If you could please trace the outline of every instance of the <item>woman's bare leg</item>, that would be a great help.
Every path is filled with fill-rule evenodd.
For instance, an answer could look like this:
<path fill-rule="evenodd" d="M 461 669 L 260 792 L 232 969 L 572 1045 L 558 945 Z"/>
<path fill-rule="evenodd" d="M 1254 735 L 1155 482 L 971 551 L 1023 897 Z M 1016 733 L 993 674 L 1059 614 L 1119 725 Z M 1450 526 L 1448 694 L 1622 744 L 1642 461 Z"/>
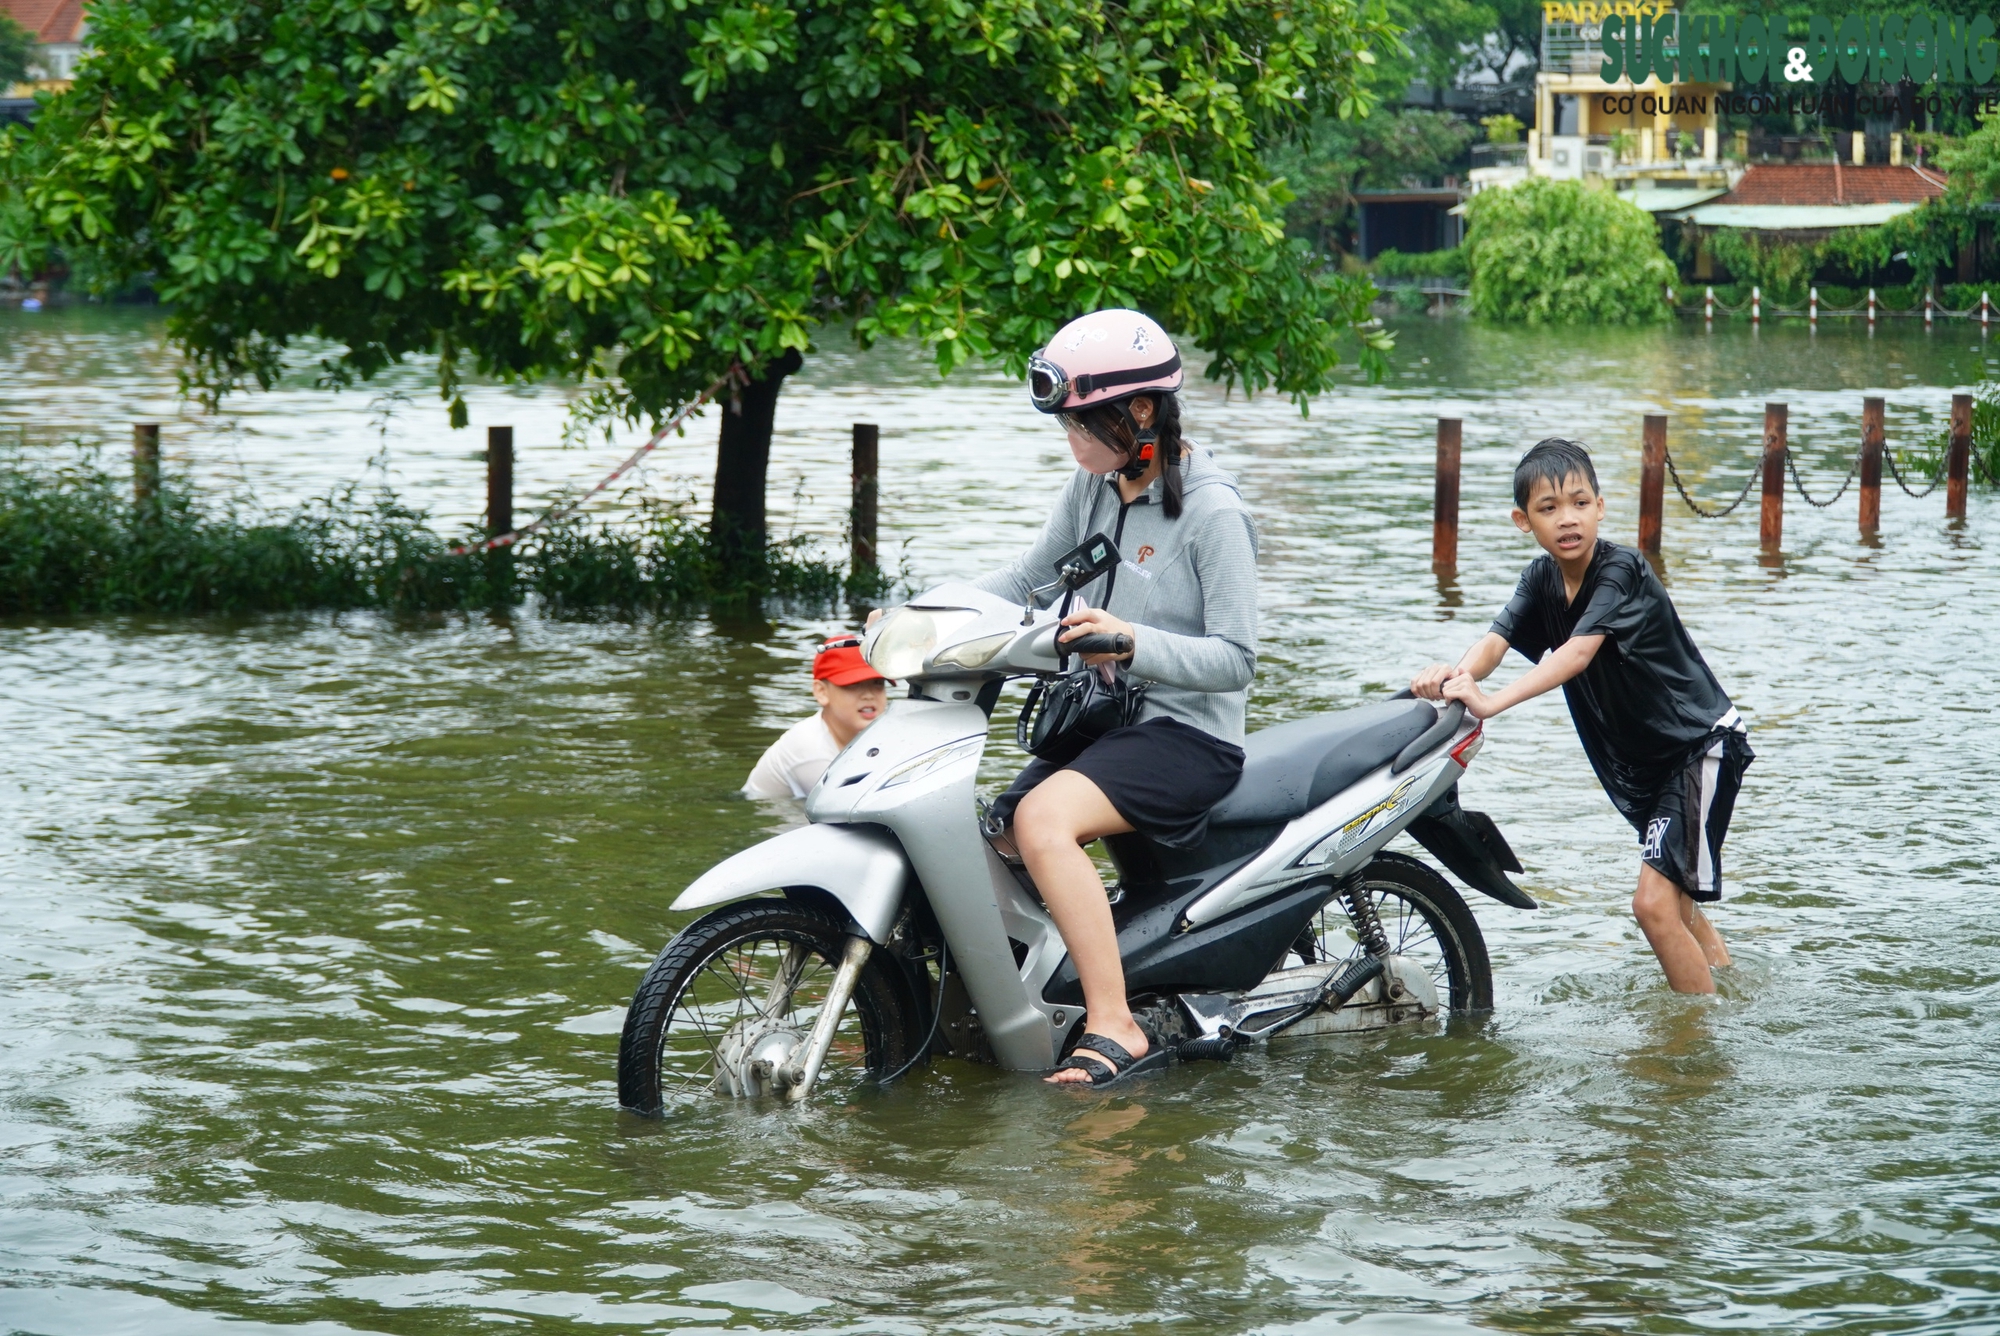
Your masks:
<path fill-rule="evenodd" d="M 1082 845 L 1101 836 L 1133 830 L 1094 783 L 1080 773 L 1064 770 L 1050 776 L 1020 800 L 1014 819 L 1014 840 L 1076 966 L 1084 994 L 1088 1029 L 1118 1043 L 1136 1058 L 1146 1055 L 1150 1045 L 1128 1009 L 1121 959 L 1105 886 Z M 1053 1074 L 1048 1080 L 1057 1084 L 1088 1080 L 1086 1073 L 1074 1069 Z"/>

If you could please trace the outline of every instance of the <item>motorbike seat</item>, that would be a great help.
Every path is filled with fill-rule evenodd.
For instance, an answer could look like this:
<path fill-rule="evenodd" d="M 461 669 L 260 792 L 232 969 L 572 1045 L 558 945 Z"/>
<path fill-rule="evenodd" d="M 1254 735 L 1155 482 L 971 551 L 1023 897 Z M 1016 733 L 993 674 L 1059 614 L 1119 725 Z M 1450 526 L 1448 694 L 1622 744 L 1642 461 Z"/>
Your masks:
<path fill-rule="evenodd" d="M 1295 819 L 1386 763 L 1438 721 L 1437 710 L 1427 702 L 1405 699 L 1297 720 L 1249 734 L 1244 743 L 1245 765 L 1236 787 L 1210 812 L 1211 825 L 1232 826 L 1286 822 Z"/>

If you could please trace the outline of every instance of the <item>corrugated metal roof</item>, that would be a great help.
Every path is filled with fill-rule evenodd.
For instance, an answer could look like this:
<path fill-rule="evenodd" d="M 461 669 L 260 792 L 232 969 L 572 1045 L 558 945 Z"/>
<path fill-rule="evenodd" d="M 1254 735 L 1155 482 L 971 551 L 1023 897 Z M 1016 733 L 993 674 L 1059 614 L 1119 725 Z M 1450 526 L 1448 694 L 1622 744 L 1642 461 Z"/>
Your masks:
<path fill-rule="evenodd" d="M 1690 208 L 1726 194 L 1727 187 L 1690 187 L 1686 188 L 1652 188 L 1619 193 L 1619 198 L 1633 202 L 1646 211 L 1658 214 Z"/>
<path fill-rule="evenodd" d="M 1760 231 L 1810 231 L 1881 225 L 1920 206 L 1915 202 L 1855 205 L 1740 205 L 1724 203 L 1710 204 L 1694 208 L 1687 216 L 1698 225 Z"/>

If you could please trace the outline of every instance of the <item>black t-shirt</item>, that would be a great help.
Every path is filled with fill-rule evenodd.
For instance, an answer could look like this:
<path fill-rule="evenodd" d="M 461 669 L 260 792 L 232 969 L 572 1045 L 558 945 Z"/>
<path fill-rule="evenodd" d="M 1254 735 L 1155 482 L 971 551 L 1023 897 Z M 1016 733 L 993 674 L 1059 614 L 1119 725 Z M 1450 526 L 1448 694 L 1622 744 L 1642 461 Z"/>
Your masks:
<path fill-rule="evenodd" d="M 1563 687 L 1584 750 L 1613 804 L 1636 826 L 1643 826 L 1662 788 L 1731 709 L 1731 703 L 1687 633 L 1657 575 L 1637 551 L 1600 539 L 1574 602 L 1568 601 L 1560 569 L 1546 553 L 1527 566 L 1514 594 L 1490 627 L 1533 663 L 1573 636 L 1603 634 L 1607 639 L 1587 667 Z"/>

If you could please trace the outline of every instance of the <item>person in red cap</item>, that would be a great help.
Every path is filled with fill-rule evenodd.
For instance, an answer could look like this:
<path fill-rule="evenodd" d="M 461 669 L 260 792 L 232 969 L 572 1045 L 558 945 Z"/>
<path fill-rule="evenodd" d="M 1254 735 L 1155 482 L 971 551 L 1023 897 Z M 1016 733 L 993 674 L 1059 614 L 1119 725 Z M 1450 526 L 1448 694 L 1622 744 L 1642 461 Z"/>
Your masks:
<path fill-rule="evenodd" d="M 765 752 L 746 780 L 744 792 L 753 797 L 803 799 L 841 750 L 885 710 L 887 681 L 864 660 L 857 636 L 843 635 L 827 639 L 814 658 L 812 690 L 820 711 L 788 728 Z"/>

